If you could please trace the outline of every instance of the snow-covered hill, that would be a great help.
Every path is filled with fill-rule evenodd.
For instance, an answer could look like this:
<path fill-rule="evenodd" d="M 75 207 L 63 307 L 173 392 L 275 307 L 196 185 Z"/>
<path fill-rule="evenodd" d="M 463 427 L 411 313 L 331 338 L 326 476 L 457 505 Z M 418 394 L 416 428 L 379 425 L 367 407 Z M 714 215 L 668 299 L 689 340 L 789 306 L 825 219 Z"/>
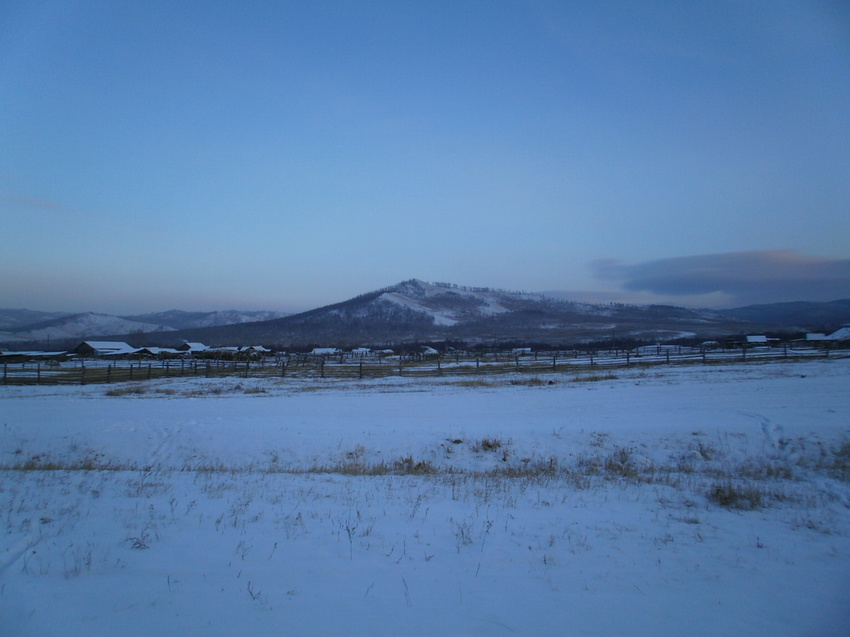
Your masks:
<path fill-rule="evenodd" d="M 162 324 L 174 329 L 184 329 L 208 327 L 269 320 L 284 317 L 284 313 L 268 311 L 245 311 L 231 310 L 207 312 L 189 312 L 176 309 L 164 312 L 123 317 L 128 319 L 148 323 Z"/>
<path fill-rule="evenodd" d="M 464 321 L 504 314 L 516 309 L 518 303 L 529 302 L 535 303 L 543 301 L 543 296 L 527 293 L 498 291 L 485 288 L 472 288 L 449 284 L 431 284 L 414 279 L 396 285 L 384 292 L 377 298 L 376 302 L 387 301 L 416 312 L 429 315 L 437 326 L 452 326 Z"/>
<path fill-rule="evenodd" d="M 58 319 L 69 315 L 71 313 L 63 312 L 50 312 L 36 311 L 25 309 L 0 309 L 0 334 L 1 332 Z"/>
<path fill-rule="evenodd" d="M 533 341 L 551 344 L 634 338 L 656 340 L 734 332 L 743 323 L 730 320 L 714 312 L 664 306 L 631 306 L 620 304 L 594 305 L 556 299 L 540 294 L 461 286 L 448 283 L 426 283 L 416 278 L 395 285 L 361 295 L 342 302 L 279 319 L 250 324 L 181 331 L 179 337 L 206 342 L 255 342 L 283 347 L 328 344 L 340 346 L 373 345 L 395 343 L 456 340 L 472 344 L 484 342 Z"/>
<path fill-rule="evenodd" d="M 0 334 L 0 342 L 44 341 L 52 340 L 57 341 L 76 338 L 80 339 L 119 334 L 128 334 L 136 332 L 151 332 L 172 331 L 174 328 L 159 324 L 146 323 L 106 314 L 90 313 L 82 313 L 63 316 L 53 320 L 17 328 Z"/>
<path fill-rule="evenodd" d="M 139 333 L 170 332 L 180 329 L 200 328 L 267 320 L 286 316 L 279 312 L 243 311 L 234 310 L 207 312 L 189 312 L 178 310 L 134 316 L 120 316 L 98 313 L 83 313 L 75 314 L 51 313 L 23 310 L 0 310 L 0 342 L 9 344 L 39 341 L 59 341 Z"/>
<path fill-rule="evenodd" d="M 39 325 L 21 326 L 20 314 L 9 319 L 18 323 L 0 332 L 0 343 L 40 340 L 124 336 L 134 333 L 161 332 L 148 343 L 172 347 L 184 340 L 226 345 L 259 343 L 283 348 L 321 345 L 350 346 L 455 340 L 469 344 L 519 342 L 567 346 L 586 342 L 626 343 L 630 341 L 667 342 L 681 337 L 707 339 L 745 333 L 831 331 L 850 321 L 850 302 L 840 301 L 829 304 L 793 304 L 794 313 L 789 313 L 784 306 L 755 306 L 740 312 L 690 309 L 664 305 L 591 304 L 575 302 L 542 294 L 411 280 L 360 295 L 347 300 L 290 316 L 272 312 L 185 312 L 181 310 L 121 317 L 93 314 L 66 316 Z M 6 311 L 0 309 L 0 322 Z"/>

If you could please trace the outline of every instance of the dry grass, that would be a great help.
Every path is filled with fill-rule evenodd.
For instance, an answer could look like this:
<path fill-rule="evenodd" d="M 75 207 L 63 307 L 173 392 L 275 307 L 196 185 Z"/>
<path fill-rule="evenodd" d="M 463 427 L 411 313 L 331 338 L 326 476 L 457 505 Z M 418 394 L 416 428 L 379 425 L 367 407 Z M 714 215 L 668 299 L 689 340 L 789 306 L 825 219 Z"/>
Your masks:
<path fill-rule="evenodd" d="M 708 500 L 713 503 L 725 508 L 740 510 L 750 510 L 760 508 L 764 503 L 765 498 L 763 492 L 758 488 L 751 484 L 743 485 L 735 484 L 730 481 L 715 484 L 710 488 L 707 494 Z"/>
<path fill-rule="evenodd" d="M 128 384 L 110 389 L 105 392 L 105 395 L 111 397 L 120 397 L 132 395 L 142 395 L 148 393 L 148 387 L 140 383 L 128 383 Z"/>
<path fill-rule="evenodd" d="M 592 382 L 612 381 L 618 379 L 617 375 L 611 372 L 606 372 L 604 373 L 600 373 L 577 376 L 573 378 L 571 382 L 579 383 Z"/>
<path fill-rule="evenodd" d="M 31 454 L 19 449 L 14 452 L 17 460 L 0 466 L 0 472 L 88 472 L 92 471 L 173 472 L 228 476 L 243 474 L 333 474 L 343 476 L 419 476 L 434 480 L 463 481 L 470 484 L 481 484 L 487 493 L 504 488 L 511 481 L 542 484 L 557 482 L 569 490 L 604 488 L 606 484 L 633 486 L 652 485 L 681 492 L 689 499 L 701 494 L 708 503 L 731 510 L 748 511 L 787 501 L 816 503 L 831 496 L 816 486 L 824 479 L 847 481 L 850 473 L 850 442 L 846 441 L 830 447 L 818 447 L 802 458 L 787 459 L 762 457 L 734 460 L 718 449 L 695 443 L 686 458 L 671 456 L 668 461 L 653 463 L 639 455 L 630 447 L 609 446 L 604 439 L 586 453 L 571 457 L 513 457 L 513 443 L 495 436 L 473 441 L 451 438 L 442 443 L 436 457 L 443 457 L 445 464 L 433 462 L 427 452 L 421 459 L 408 454 L 394 460 L 369 461 L 366 447 L 358 445 L 331 462 L 306 466 L 283 464 L 277 454 L 271 453 L 269 461 L 237 466 L 213 459 L 197 461 L 181 467 L 141 467 L 131 463 L 110 460 L 90 450 L 71 450 L 53 455 L 47 453 Z M 455 455 L 445 451 L 464 445 L 479 457 L 472 466 L 450 462 Z"/>

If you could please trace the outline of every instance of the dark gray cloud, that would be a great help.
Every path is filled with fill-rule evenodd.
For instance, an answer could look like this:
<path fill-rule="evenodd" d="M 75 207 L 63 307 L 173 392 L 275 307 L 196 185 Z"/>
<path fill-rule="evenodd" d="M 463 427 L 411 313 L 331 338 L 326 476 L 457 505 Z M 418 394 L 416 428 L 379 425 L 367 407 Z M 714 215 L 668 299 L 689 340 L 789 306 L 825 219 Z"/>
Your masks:
<path fill-rule="evenodd" d="M 850 260 L 836 260 L 816 258 L 789 251 L 749 251 L 732 253 L 703 255 L 663 259 L 632 265 L 627 265 L 615 260 L 596 261 L 592 266 L 597 277 L 620 282 L 623 289 L 672 296 L 703 295 L 717 293 L 727 296 L 731 305 L 793 301 L 828 301 L 850 297 Z"/>

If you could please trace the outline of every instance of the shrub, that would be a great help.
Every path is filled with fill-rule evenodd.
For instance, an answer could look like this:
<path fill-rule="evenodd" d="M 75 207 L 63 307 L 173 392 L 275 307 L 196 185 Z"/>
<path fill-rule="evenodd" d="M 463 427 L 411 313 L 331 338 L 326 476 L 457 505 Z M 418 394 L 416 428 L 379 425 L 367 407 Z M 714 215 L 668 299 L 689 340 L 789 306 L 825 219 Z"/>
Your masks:
<path fill-rule="evenodd" d="M 402 475 L 427 475 L 437 473 L 437 468 L 431 463 L 427 461 L 415 461 L 412 456 L 408 456 L 396 461 L 394 466 L 395 472 Z"/>
<path fill-rule="evenodd" d="M 836 479 L 843 481 L 850 481 L 850 442 L 844 442 L 841 446 L 836 449 L 833 454 L 833 458 L 828 468 L 831 475 Z"/>
<path fill-rule="evenodd" d="M 485 438 L 473 446 L 473 452 L 479 452 L 483 451 L 486 452 L 494 452 L 501 448 L 502 444 L 501 440 L 492 438 Z"/>
<path fill-rule="evenodd" d="M 638 477 L 638 470 L 631 461 L 631 450 L 627 448 L 618 448 L 609 456 L 604 461 L 604 468 L 607 474 L 621 477 L 634 479 Z"/>
<path fill-rule="evenodd" d="M 740 487 L 728 482 L 715 484 L 709 491 L 708 496 L 709 501 L 725 508 L 741 510 L 752 510 L 761 507 L 763 503 L 763 493 L 753 486 Z"/>

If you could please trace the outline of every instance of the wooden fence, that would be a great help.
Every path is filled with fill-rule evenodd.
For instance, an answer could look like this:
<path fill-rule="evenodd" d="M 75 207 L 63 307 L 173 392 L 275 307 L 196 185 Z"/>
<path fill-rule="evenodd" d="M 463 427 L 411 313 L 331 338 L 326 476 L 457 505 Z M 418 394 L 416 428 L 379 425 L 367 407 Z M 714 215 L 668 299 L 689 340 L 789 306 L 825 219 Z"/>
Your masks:
<path fill-rule="evenodd" d="M 457 375 L 580 373 L 636 366 L 694 363 L 724 363 L 786 359 L 793 360 L 850 356 L 850 350 L 778 347 L 760 349 L 712 350 L 675 347 L 652 347 L 635 350 L 537 352 L 520 354 L 506 353 L 481 354 L 454 352 L 434 357 L 406 356 L 378 358 L 353 356 L 345 354 L 328 357 L 301 355 L 271 357 L 257 361 L 197 360 L 192 359 L 136 361 L 127 360 L 81 359 L 60 363 L 49 362 L 3 363 L 1 385 L 41 385 L 113 383 L 182 377 L 211 378 L 230 376 L 249 378 L 274 378 L 363 379 L 389 377 L 427 377 Z"/>

